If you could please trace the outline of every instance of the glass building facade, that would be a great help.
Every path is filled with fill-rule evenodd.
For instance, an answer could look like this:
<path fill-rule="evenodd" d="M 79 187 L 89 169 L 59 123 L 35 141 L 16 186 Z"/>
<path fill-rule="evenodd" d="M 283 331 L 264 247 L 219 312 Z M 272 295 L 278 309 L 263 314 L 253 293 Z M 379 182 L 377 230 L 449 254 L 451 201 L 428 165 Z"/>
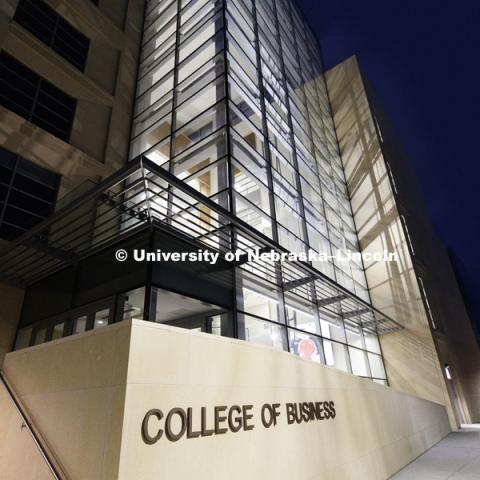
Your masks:
<path fill-rule="evenodd" d="M 357 238 L 333 125 L 317 42 L 294 4 L 287 0 L 206 0 L 188 1 L 149 0 L 146 6 L 130 155 L 132 159 L 143 155 L 288 250 L 294 252 L 316 251 L 331 255 L 340 249 L 358 250 Z M 312 281 L 295 288 L 285 273 L 285 266 L 277 265 L 267 274 L 265 268 L 245 264 L 235 269 L 235 312 L 238 336 L 247 340 L 289 350 L 299 355 L 360 375 L 385 380 L 379 344 L 374 332 L 365 330 L 342 314 L 342 300 L 327 303 L 318 299 Z M 315 268 L 368 303 L 369 297 L 362 263 L 331 260 L 314 263 Z M 157 202 L 157 211 L 182 211 L 171 197 Z M 229 239 L 237 248 L 248 247 L 248 240 L 234 231 Z M 222 239 L 219 234 L 213 242 L 215 248 Z M 198 225 L 198 237 L 207 222 Z"/>
<path fill-rule="evenodd" d="M 236 338 L 290 352 L 304 358 L 386 384 L 386 376 L 377 334 L 392 331 L 399 326 L 371 306 L 362 263 L 335 260 L 336 250 L 358 251 L 357 239 L 317 44 L 294 4 L 286 0 L 208 0 L 186 1 L 150 0 L 146 2 L 128 165 L 66 206 L 10 250 L 0 270 L 0 275 L 28 285 L 16 342 L 17 349 L 134 318 Z M 221 254 L 219 263 L 117 263 L 111 260 L 117 248 L 190 252 L 200 247 Z M 253 250 L 302 253 L 316 252 L 333 257 L 328 261 L 299 262 L 287 260 L 250 259 L 247 254 Z M 241 252 L 237 260 L 225 261 L 227 252 Z"/>

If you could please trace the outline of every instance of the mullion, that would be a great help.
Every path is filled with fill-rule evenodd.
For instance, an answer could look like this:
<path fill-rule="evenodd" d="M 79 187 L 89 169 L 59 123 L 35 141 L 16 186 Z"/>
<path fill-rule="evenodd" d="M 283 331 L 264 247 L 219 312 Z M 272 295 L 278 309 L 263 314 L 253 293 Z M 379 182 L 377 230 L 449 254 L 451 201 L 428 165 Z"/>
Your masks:
<path fill-rule="evenodd" d="M 263 78 L 261 53 L 257 12 L 257 0 L 252 0 L 252 11 L 254 44 L 254 48 L 256 56 L 256 63 L 255 68 L 257 72 L 260 97 L 260 108 L 262 124 L 262 133 L 264 140 L 264 154 L 267 179 L 267 183 L 269 202 L 269 217 L 271 222 L 272 238 L 277 244 L 279 239 L 274 191 L 274 182 L 272 170 L 272 157 L 268 135 L 268 129 Z M 283 289 L 280 289 L 278 296 L 279 304 L 280 317 L 285 319 L 285 302 Z M 273 273 L 277 283 L 282 284 L 281 270 L 275 265 L 273 267 Z M 287 346 L 287 350 L 289 350 L 288 332 L 286 332 Z"/>
<path fill-rule="evenodd" d="M 304 237 L 307 248 L 310 244 L 305 217 L 305 207 L 303 203 L 303 199 L 301 182 L 299 172 L 298 162 L 294 138 L 293 137 L 293 126 L 290 105 L 290 96 L 287 94 L 286 99 L 287 117 L 291 138 L 290 142 L 293 146 L 292 155 L 294 170 L 297 174 L 295 175 L 297 187 L 296 189 L 299 194 L 300 220 L 301 226 L 303 230 L 302 235 Z M 286 72 L 284 60 L 285 60 L 282 40 L 282 28 L 279 23 L 279 12 L 276 4 L 274 4 L 274 16 L 279 37 L 277 36 L 280 54 L 280 69 L 283 73 L 283 81 L 286 82 Z M 288 92 L 288 88 L 285 86 L 285 91 Z M 312 295 L 314 296 L 314 290 L 311 291 Z"/>

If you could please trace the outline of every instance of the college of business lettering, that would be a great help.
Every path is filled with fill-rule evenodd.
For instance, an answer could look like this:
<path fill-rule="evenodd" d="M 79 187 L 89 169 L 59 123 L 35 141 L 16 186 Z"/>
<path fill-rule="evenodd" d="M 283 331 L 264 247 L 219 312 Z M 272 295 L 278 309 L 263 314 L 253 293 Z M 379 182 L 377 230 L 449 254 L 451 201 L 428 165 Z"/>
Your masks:
<path fill-rule="evenodd" d="M 227 406 L 214 406 L 209 413 L 206 407 L 202 407 L 197 410 L 190 407 L 185 410 L 177 407 L 169 410 L 165 415 L 161 409 L 150 409 L 143 418 L 141 431 L 144 442 L 149 445 L 156 444 L 162 437 L 174 443 L 184 437 L 188 439 L 252 430 L 256 427 L 255 414 L 253 405 L 239 405 Z M 258 412 L 260 423 L 263 428 L 275 427 L 281 420 L 284 415 L 287 425 L 334 419 L 336 415 L 334 401 L 319 401 L 315 402 L 285 403 L 283 407 L 281 403 L 263 404 Z M 193 428 L 194 423 L 198 426 Z"/>

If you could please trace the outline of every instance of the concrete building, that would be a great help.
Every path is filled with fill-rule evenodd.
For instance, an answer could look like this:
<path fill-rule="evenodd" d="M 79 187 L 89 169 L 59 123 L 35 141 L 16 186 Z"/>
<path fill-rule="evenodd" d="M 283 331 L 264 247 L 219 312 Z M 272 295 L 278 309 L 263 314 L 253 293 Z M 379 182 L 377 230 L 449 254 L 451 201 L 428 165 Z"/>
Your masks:
<path fill-rule="evenodd" d="M 353 58 L 324 73 L 319 46 L 292 0 L 103 0 L 97 1 L 9 0 L 0 6 L 0 175 L 0 360 L 3 364 L 0 397 L 0 469 L 8 479 L 67 478 L 75 479 L 226 478 L 387 478 L 461 424 L 480 420 L 480 354 L 447 255 L 431 228 L 407 160 Z M 393 262 L 374 257 L 378 252 L 394 253 Z M 362 252 L 347 261 L 336 252 Z"/>

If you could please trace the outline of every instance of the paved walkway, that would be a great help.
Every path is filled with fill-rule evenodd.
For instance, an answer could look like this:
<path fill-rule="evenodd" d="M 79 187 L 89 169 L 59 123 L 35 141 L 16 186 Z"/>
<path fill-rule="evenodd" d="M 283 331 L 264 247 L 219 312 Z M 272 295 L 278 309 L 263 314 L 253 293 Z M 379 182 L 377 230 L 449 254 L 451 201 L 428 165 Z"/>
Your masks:
<path fill-rule="evenodd" d="M 398 473 L 391 478 L 391 480 L 442 480 L 446 479 L 463 480 L 480 480 L 480 424 L 464 426 L 461 430 L 453 432 L 421 456 L 408 465 Z"/>

